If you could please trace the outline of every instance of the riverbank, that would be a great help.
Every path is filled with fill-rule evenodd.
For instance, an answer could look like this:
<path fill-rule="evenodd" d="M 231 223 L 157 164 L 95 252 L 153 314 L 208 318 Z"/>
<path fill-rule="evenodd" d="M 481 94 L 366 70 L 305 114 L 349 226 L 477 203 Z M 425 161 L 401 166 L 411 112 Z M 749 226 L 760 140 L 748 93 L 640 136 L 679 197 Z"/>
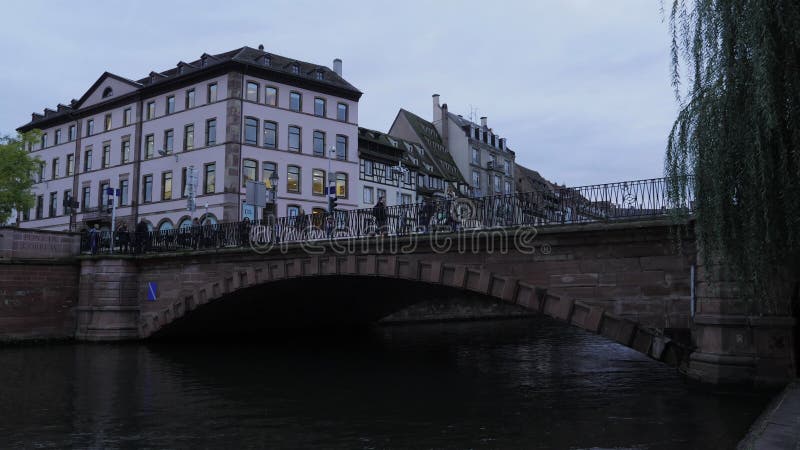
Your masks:
<path fill-rule="evenodd" d="M 800 449 L 800 379 L 796 379 L 793 383 L 789 384 L 770 404 L 756 421 L 746 436 L 739 444 L 737 449 L 742 450 L 781 450 L 785 449 L 790 450 Z"/>

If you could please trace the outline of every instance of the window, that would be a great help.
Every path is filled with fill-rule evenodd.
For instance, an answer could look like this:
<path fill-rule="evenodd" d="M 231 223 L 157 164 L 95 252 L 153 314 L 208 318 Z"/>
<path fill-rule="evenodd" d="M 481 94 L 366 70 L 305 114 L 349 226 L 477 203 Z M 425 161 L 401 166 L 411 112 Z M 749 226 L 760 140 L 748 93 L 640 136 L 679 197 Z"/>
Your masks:
<path fill-rule="evenodd" d="M 273 149 L 277 148 L 277 124 L 274 122 L 264 121 L 263 138 L 263 145 L 264 147 Z"/>
<path fill-rule="evenodd" d="M 246 82 L 246 94 L 245 98 L 249 101 L 258 102 L 258 97 L 259 85 L 254 82 Z"/>
<path fill-rule="evenodd" d="M 505 190 L 505 194 L 510 194 L 512 193 L 511 184 L 509 181 L 505 181 L 504 186 Z"/>
<path fill-rule="evenodd" d="M 188 175 L 188 171 L 187 167 L 183 167 L 181 170 L 181 181 L 180 192 L 180 197 L 183 198 L 187 197 L 186 187 L 187 185 Z"/>
<path fill-rule="evenodd" d="M 375 202 L 373 197 L 374 191 L 372 187 L 364 187 L 363 190 L 363 203 L 367 204 L 371 204 Z"/>
<path fill-rule="evenodd" d="M 71 190 L 65 190 L 63 194 L 63 200 L 62 200 L 64 207 L 64 214 L 70 214 L 72 213 L 72 209 L 69 205 L 71 204 L 72 200 L 72 194 Z"/>
<path fill-rule="evenodd" d="M 190 89 L 186 91 L 185 96 L 185 109 L 189 109 L 195 107 L 195 91 L 194 89 Z"/>
<path fill-rule="evenodd" d="M 125 108 L 123 112 L 123 126 L 127 126 L 131 124 L 131 108 Z"/>
<path fill-rule="evenodd" d="M 92 169 L 92 149 L 91 147 L 87 147 L 84 154 L 84 172 L 89 171 Z"/>
<path fill-rule="evenodd" d="M 143 178 L 142 192 L 143 196 L 143 202 L 152 202 L 152 189 L 153 179 L 152 175 L 144 175 Z"/>
<path fill-rule="evenodd" d="M 189 124 L 184 126 L 183 147 L 183 151 L 192 150 L 194 146 L 194 124 Z"/>
<path fill-rule="evenodd" d="M 287 217 L 295 217 L 299 215 L 300 207 L 296 205 L 287 205 Z"/>
<path fill-rule="evenodd" d="M 388 201 L 387 200 L 386 190 L 384 189 L 379 189 L 381 188 L 377 189 L 377 198 L 380 199 L 384 199 L 384 202 Z"/>
<path fill-rule="evenodd" d="M 146 112 L 146 120 L 150 120 L 155 118 L 155 103 L 156 102 L 152 101 L 147 103 Z"/>
<path fill-rule="evenodd" d="M 499 175 L 495 175 L 494 178 L 494 183 L 493 190 L 494 188 L 494 193 L 501 193 L 501 180 Z"/>
<path fill-rule="evenodd" d="M 206 121 L 206 146 L 212 146 L 216 144 L 216 119 L 210 119 Z"/>
<path fill-rule="evenodd" d="M 336 142 L 336 155 L 338 159 L 347 160 L 347 146 L 348 140 L 347 136 L 341 135 L 337 135 Z"/>
<path fill-rule="evenodd" d="M 373 174 L 373 161 L 369 160 L 363 160 L 364 166 L 364 174 L 367 176 L 372 176 Z"/>
<path fill-rule="evenodd" d="M 298 74 L 300 73 L 300 69 L 299 64 L 295 63 L 291 65 L 291 72 L 294 74 Z"/>
<path fill-rule="evenodd" d="M 111 130 L 112 124 L 112 115 L 110 114 L 106 114 L 104 118 L 104 131 L 107 131 Z"/>
<path fill-rule="evenodd" d="M 101 168 L 106 168 L 110 166 L 111 164 L 110 158 L 111 146 L 108 142 L 103 145 L 102 152 Z"/>
<path fill-rule="evenodd" d="M 348 107 L 346 104 L 342 103 L 338 103 L 337 106 L 337 120 L 345 122 L 348 120 Z"/>
<path fill-rule="evenodd" d="M 154 154 L 154 136 L 155 135 L 151 134 L 145 137 L 145 152 L 144 157 L 145 159 L 149 159 L 153 158 Z"/>
<path fill-rule="evenodd" d="M 480 152 L 478 148 L 473 147 L 472 150 L 472 162 L 476 164 L 480 164 Z"/>
<path fill-rule="evenodd" d="M 301 128 L 294 126 L 288 126 L 289 136 L 289 150 L 292 151 L 297 151 L 297 152 L 301 151 Z"/>
<path fill-rule="evenodd" d="M 94 133 L 94 121 L 93 119 L 89 119 L 87 122 L 87 136 L 92 136 Z"/>
<path fill-rule="evenodd" d="M 474 137 L 475 139 L 479 139 L 480 133 L 478 128 L 475 128 L 474 131 Z"/>
<path fill-rule="evenodd" d="M 325 99 L 320 98 L 316 97 L 314 101 L 314 113 L 316 116 L 323 117 L 325 116 L 326 108 L 326 103 Z"/>
<path fill-rule="evenodd" d="M 207 103 L 216 102 L 217 100 L 217 83 L 212 83 L 207 86 Z"/>
<path fill-rule="evenodd" d="M 172 171 L 162 172 L 161 189 L 161 200 L 172 200 Z"/>
<path fill-rule="evenodd" d="M 320 131 L 314 131 L 313 136 L 313 152 L 315 156 L 325 156 L 325 133 Z"/>
<path fill-rule="evenodd" d="M 277 98 L 278 92 L 276 88 L 272 87 L 265 87 L 265 104 L 272 106 L 277 106 Z"/>
<path fill-rule="evenodd" d="M 323 80 L 324 78 L 324 73 L 321 71 L 319 70 L 315 72 L 315 79 L 319 80 Z"/>
<path fill-rule="evenodd" d="M 118 206 L 124 206 L 128 204 L 129 187 L 129 183 L 127 179 L 122 179 L 124 180 L 120 180 L 119 185 L 120 197 L 119 195 L 118 202 L 119 200 Z"/>
<path fill-rule="evenodd" d="M 103 92 L 102 94 L 102 98 L 106 98 L 113 95 L 113 89 L 110 87 L 106 87 Z"/>
<path fill-rule="evenodd" d="M 347 173 L 337 172 L 336 175 L 336 197 L 347 198 L 348 192 Z"/>
<path fill-rule="evenodd" d="M 167 115 L 175 112 L 175 97 L 173 96 L 168 96 L 166 99 L 166 108 L 165 112 Z"/>
<path fill-rule="evenodd" d="M 71 125 L 68 129 L 68 140 L 71 142 L 75 140 L 76 138 L 76 127 L 75 125 Z"/>
<path fill-rule="evenodd" d="M 215 163 L 205 164 L 204 183 L 204 194 L 211 194 L 215 192 Z"/>
<path fill-rule="evenodd" d="M 38 167 L 37 182 L 40 182 L 44 181 L 44 177 L 45 167 L 47 165 L 43 162 L 41 162 Z"/>
<path fill-rule="evenodd" d="M 57 214 L 57 192 L 51 192 L 49 196 L 49 212 L 48 216 L 51 217 L 55 217 Z"/>
<path fill-rule="evenodd" d="M 61 142 L 61 129 L 59 129 L 54 132 L 54 145 L 59 145 Z"/>
<path fill-rule="evenodd" d="M 245 159 L 243 162 L 243 177 L 242 175 L 243 183 L 245 187 L 248 181 L 258 181 L 257 176 L 257 161 L 249 159 Z"/>
<path fill-rule="evenodd" d="M 481 176 L 480 172 L 472 170 L 472 184 L 473 188 L 478 189 L 480 189 L 481 185 Z"/>
<path fill-rule="evenodd" d="M 91 200 L 91 187 L 89 186 L 84 186 L 82 192 L 82 210 L 87 212 L 90 208 Z"/>
<path fill-rule="evenodd" d="M 174 146 L 174 131 L 171 129 L 165 130 L 164 135 L 164 149 L 167 154 L 172 153 Z"/>
<path fill-rule="evenodd" d="M 38 195 L 36 201 L 36 209 L 35 213 L 36 219 L 42 219 L 43 217 L 44 196 L 42 195 Z"/>
<path fill-rule="evenodd" d="M 69 153 L 66 157 L 66 176 L 73 176 L 74 174 L 74 154 Z"/>
<path fill-rule="evenodd" d="M 109 182 L 101 182 L 99 187 L 98 206 L 99 209 L 104 209 L 104 205 L 108 197 L 107 193 L 109 186 Z"/>
<path fill-rule="evenodd" d="M 491 137 L 491 146 L 495 147 L 496 145 L 496 139 L 495 135 L 492 134 Z"/>
<path fill-rule="evenodd" d="M 245 143 L 252 145 L 257 145 L 258 123 L 258 119 L 251 117 L 245 117 Z"/>
<path fill-rule="evenodd" d="M 290 101 L 289 106 L 291 110 L 296 111 L 302 111 L 302 96 L 300 93 L 292 91 L 290 94 Z"/>
<path fill-rule="evenodd" d="M 313 169 L 312 174 L 312 194 L 319 195 L 325 195 L 325 172 L 320 169 Z"/>
<path fill-rule="evenodd" d="M 504 160 L 504 172 L 505 174 L 510 176 L 511 174 L 510 161 L 506 160 Z"/>
<path fill-rule="evenodd" d="M 43 149 L 46 147 L 47 147 L 47 133 L 45 133 L 41 135 L 40 148 Z"/>
<path fill-rule="evenodd" d="M 301 171 L 300 167 L 291 165 L 287 167 L 287 192 L 300 193 L 300 183 Z"/>
<path fill-rule="evenodd" d="M 401 204 L 407 205 L 412 203 L 412 198 L 411 194 L 401 194 Z"/>
<path fill-rule="evenodd" d="M 55 179 L 59 177 L 59 158 L 53 158 L 51 166 L 51 179 Z"/>
<path fill-rule="evenodd" d="M 271 182 L 269 181 L 273 173 L 276 171 L 277 167 L 275 163 L 271 162 L 262 162 L 262 180 L 264 180 L 268 188 L 272 188 Z"/>

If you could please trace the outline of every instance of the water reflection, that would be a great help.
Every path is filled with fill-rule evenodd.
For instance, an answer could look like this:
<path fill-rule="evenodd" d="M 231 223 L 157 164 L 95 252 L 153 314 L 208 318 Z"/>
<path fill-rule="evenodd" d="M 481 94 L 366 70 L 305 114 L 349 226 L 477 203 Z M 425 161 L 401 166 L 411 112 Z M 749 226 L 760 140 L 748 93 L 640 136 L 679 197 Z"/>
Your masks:
<path fill-rule="evenodd" d="M 715 394 L 688 389 L 673 370 L 599 337 L 543 319 L 511 321 L 386 327 L 355 334 L 284 334 L 264 337 L 264 342 L 186 343 L 139 345 L 65 345 L 6 348 L 0 351 L 0 448 L 31 447 L 108 447 L 302 448 L 585 448 L 594 447 L 677 448 L 732 448 L 769 399 L 763 394 Z"/>

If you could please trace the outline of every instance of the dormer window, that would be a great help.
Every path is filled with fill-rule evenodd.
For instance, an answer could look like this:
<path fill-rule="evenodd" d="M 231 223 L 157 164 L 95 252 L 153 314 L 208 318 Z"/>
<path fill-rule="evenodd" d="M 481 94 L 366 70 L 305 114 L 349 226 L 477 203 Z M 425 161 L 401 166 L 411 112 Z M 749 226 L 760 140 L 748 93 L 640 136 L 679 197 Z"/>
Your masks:
<path fill-rule="evenodd" d="M 271 59 L 270 55 L 265 55 L 263 58 L 262 62 L 264 66 L 270 66 L 271 64 Z"/>
<path fill-rule="evenodd" d="M 323 71 L 319 70 L 318 69 L 315 73 L 315 79 L 319 80 L 323 80 L 324 79 L 324 75 Z"/>
<path fill-rule="evenodd" d="M 291 65 L 291 72 L 294 74 L 298 74 L 300 73 L 300 69 L 299 64 L 295 63 Z"/>

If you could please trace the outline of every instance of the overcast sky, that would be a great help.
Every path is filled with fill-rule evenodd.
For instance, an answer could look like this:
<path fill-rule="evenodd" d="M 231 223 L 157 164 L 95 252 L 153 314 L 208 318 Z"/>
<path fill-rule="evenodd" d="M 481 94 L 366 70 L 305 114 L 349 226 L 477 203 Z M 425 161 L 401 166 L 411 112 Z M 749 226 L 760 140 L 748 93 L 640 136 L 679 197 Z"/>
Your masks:
<path fill-rule="evenodd" d="M 662 176 L 665 140 L 677 110 L 669 81 L 669 37 L 657 0 L 419 1 L 258 1 L 254 2 L 190 1 L 3 1 L 6 21 L 0 29 L 0 52 L 4 60 L 0 74 L 0 133 L 6 134 L 30 120 L 30 114 L 80 97 L 105 70 L 134 80 L 175 66 L 179 60 L 196 60 L 203 52 L 218 53 L 248 45 L 255 48 L 262 43 L 269 52 L 331 67 L 333 58 L 342 58 L 344 77 L 364 93 L 359 104 L 359 125 L 386 132 L 400 107 L 431 120 L 431 95 L 437 92 L 452 113 L 488 117 L 488 123 L 516 152 L 518 163 L 534 169 L 552 181 L 572 186 Z"/>

